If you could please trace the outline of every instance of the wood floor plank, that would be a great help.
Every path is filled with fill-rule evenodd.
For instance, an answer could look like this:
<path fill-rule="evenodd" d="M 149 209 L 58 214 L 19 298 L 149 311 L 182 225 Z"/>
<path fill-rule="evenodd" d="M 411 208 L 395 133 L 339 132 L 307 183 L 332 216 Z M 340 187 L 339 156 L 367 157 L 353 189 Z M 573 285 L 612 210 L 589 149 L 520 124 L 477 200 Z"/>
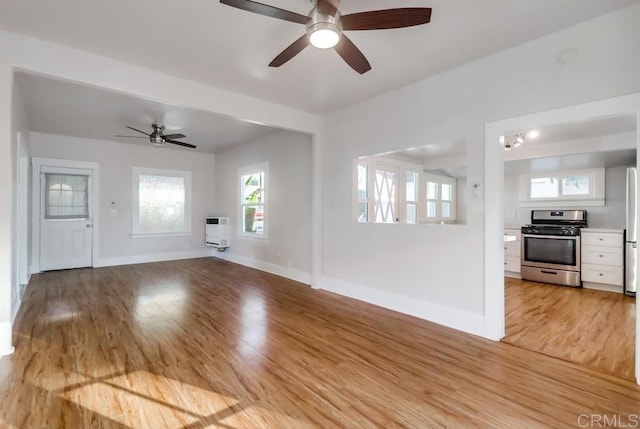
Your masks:
<path fill-rule="evenodd" d="M 640 389 L 633 382 L 611 374 L 500 343 L 493 342 L 415 318 L 322 291 L 283 278 L 213 258 L 43 273 L 32 277 L 14 328 L 16 353 L 0 360 L 0 427 L 27 428 L 91 427 L 104 428 L 513 428 L 554 428 L 577 427 L 579 415 L 594 413 L 627 416 L 638 412 Z M 542 306 L 531 309 L 532 316 L 546 320 Z"/>
<path fill-rule="evenodd" d="M 503 341 L 529 350 L 536 351 L 573 362 L 581 363 L 634 380 L 635 366 L 635 300 L 622 294 L 595 290 L 563 287 L 511 278 L 505 278 L 505 291 L 506 335 Z"/>

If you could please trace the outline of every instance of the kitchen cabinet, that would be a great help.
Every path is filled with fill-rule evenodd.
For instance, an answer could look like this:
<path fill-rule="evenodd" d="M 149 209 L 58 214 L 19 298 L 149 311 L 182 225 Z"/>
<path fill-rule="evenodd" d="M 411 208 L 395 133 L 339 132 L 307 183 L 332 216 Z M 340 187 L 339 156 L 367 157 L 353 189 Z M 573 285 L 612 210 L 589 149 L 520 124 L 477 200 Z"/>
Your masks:
<path fill-rule="evenodd" d="M 504 230 L 504 236 L 515 236 L 516 240 L 504 242 L 504 266 L 505 276 L 510 277 L 520 278 L 520 270 L 521 260 L 520 256 L 521 250 L 521 233 L 519 229 L 512 229 L 508 228 Z"/>
<path fill-rule="evenodd" d="M 622 230 L 603 230 L 583 229 L 581 232 L 581 276 L 583 283 L 583 287 L 618 292 L 623 293 L 624 269 L 624 256 L 623 252 L 624 238 Z"/>

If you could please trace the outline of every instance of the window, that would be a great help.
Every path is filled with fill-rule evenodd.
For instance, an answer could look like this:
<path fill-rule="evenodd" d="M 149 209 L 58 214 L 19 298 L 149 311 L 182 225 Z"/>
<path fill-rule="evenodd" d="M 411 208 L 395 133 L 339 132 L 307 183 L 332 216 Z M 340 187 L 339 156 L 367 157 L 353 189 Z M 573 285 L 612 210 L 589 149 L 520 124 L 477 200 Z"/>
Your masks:
<path fill-rule="evenodd" d="M 520 201 L 531 203 L 526 205 L 530 206 L 544 204 L 549 201 L 572 201 L 576 204 L 599 205 L 604 205 L 604 191 L 605 171 L 604 167 L 594 169 L 547 173 L 543 175 L 521 175 Z"/>
<path fill-rule="evenodd" d="M 357 168 L 357 222 L 368 222 L 368 212 L 370 203 L 369 199 L 368 184 L 368 165 L 365 163 L 357 163 Z"/>
<path fill-rule="evenodd" d="M 266 237 L 267 223 L 266 203 L 267 189 L 266 183 L 267 177 L 267 163 L 244 168 L 239 170 L 240 192 L 240 201 L 241 235 L 250 236 L 260 238 Z"/>
<path fill-rule="evenodd" d="M 456 220 L 456 178 L 424 173 L 420 165 L 414 162 L 378 155 L 374 156 L 362 157 L 354 160 L 353 181 L 353 213 L 355 221 L 365 223 L 403 223 L 408 224 L 452 222 Z"/>
<path fill-rule="evenodd" d="M 418 180 L 418 173 L 414 171 L 405 171 L 405 222 L 409 224 L 413 224 L 417 223 L 417 208 L 418 186 L 417 188 Z"/>
<path fill-rule="evenodd" d="M 177 235 L 190 234 L 191 230 L 191 172 L 183 171 L 150 169 L 133 167 L 132 208 L 132 236 L 169 235 Z"/>
<path fill-rule="evenodd" d="M 378 164 L 376 166 L 374 180 L 374 218 L 376 223 L 393 223 L 399 221 L 397 212 L 398 208 L 397 182 L 399 173 L 397 169 L 387 166 Z"/>
<path fill-rule="evenodd" d="M 452 221 L 456 219 L 456 207 L 455 202 L 456 186 L 456 182 L 455 178 L 430 174 L 423 174 L 425 183 L 425 222 L 437 222 Z"/>

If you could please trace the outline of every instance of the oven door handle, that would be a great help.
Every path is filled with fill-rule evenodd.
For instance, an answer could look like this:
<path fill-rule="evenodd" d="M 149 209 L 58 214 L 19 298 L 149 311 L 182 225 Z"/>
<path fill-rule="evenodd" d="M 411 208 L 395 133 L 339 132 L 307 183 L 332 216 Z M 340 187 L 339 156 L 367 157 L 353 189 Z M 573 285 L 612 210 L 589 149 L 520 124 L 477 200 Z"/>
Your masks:
<path fill-rule="evenodd" d="M 579 236 L 569 236 L 549 235 L 544 235 L 526 234 L 522 234 L 523 239 L 524 238 L 542 238 L 559 239 L 574 240 L 579 238 Z"/>

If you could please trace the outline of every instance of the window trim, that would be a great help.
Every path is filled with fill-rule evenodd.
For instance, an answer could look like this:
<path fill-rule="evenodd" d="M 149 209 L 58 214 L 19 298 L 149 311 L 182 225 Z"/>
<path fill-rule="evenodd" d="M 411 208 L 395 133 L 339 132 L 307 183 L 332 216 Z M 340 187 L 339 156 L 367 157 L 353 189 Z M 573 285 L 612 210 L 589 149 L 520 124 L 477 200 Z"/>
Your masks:
<path fill-rule="evenodd" d="M 166 237 L 183 236 L 192 236 L 192 175 L 191 171 L 174 170 L 138 167 L 132 167 L 132 206 L 131 231 L 130 238 L 137 238 Z M 184 179 L 185 187 L 184 219 L 185 217 L 184 227 L 182 231 L 172 232 L 167 231 L 149 232 L 141 232 L 139 225 L 139 179 L 140 175 L 149 175 L 171 177 L 179 177 Z"/>
<path fill-rule="evenodd" d="M 269 221 L 268 200 L 269 174 L 268 161 L 238 168 L 237 172 L 238 190 L 238 228 L 238 236 L 245 238 L 259 240 L 268 240 L 268 225 Z M 254 174 L 264 172 L 263 187 L 263 193 L 262 191 L 263 201 L 259 204 L 246 203 L 242 200 L 243 192 L 243 182 L 242 177 L 250 174 Z M 244 231 L 243 208 L 248 205 L 263 205 L 263 230 L 262 234 Z"/>

